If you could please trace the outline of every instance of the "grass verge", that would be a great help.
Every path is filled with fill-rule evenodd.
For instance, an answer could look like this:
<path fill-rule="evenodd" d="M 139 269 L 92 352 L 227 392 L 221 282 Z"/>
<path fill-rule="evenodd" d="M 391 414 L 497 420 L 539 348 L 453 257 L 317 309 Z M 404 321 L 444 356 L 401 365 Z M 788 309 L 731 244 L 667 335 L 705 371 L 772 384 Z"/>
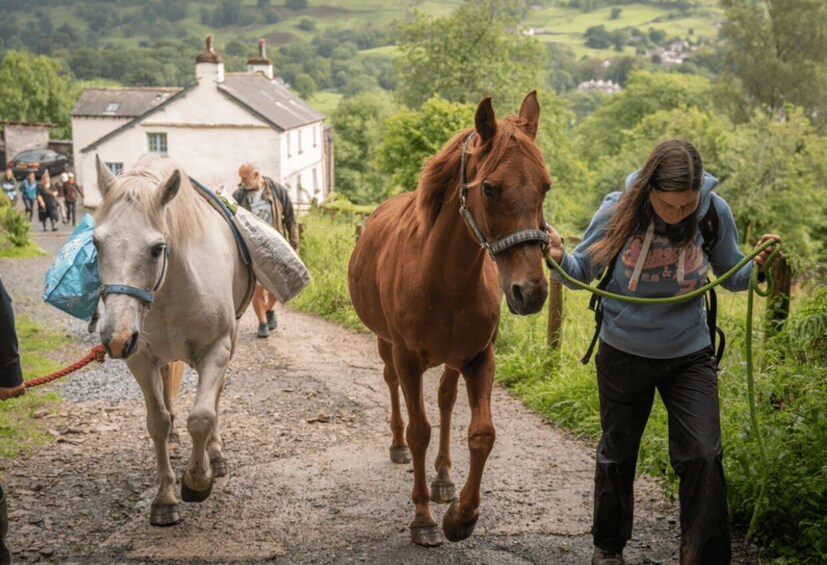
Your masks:
<path fill-rule="evenodd" d="M 23 397 L 0 402 L 0 457 L 12 458 L 31 444 L 39 445 L 48 442 L 50 436 L 46 434 L 41 419 L 33 418 L 34 414 L 48 408 L 60 399 L 57 394 L 50 392 L 39 392 L 35 389 L 27 391 Z M 17 316 L 16 323 L 23 372 L 25 381 L 45 375 L 59 369 L 59 364 L 46 356 L 50 352 L 66 344 L 68 339 L 61 333 L 42 326 L 26 316 Z"/>

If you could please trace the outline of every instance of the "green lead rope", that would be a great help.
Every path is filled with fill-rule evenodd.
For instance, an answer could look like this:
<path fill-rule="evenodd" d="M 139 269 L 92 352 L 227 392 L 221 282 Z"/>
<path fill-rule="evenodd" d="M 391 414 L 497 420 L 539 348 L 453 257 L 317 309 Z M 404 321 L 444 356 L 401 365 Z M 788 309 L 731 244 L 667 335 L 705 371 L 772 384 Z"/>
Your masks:
<path fill-rule="evenodd" d="M 780 244 L 772 239 L 756 247 L 750 255 L 745 257 L 720 277 L 695 290 L 685 294 L 669 297 L 643 298 L 612 293 L 581 282 L 570 276 L 546 251 L 544 257 L 548 268 L 555 271 L 564 279 L 576 287 L 585 290 L 602 297 L 637 304 L 669 304 L 682 302 L 701 296 L 713 288 L 719 285 L 732 276 L 764 250 L 773 245 L 777 245 L 767 258 L 764 270 L 767 281 L 766 290 L 761 290 L 758 280 L 758 269 L 752 269 L 748 291 L 747 312 L 745 327 L 745 350 L 747 374 L 747 384 L 751 426 L 758 443 L 763 471 L 760 483 L 760 490 L 756 500 L 748 532 L 749 536 L 754 533 L 758 515 L 765 495 L 766 479 L 766 471 L 769 467 L 765 443 L 758 422 L 754 388 L 752 339 L 754 294 L 765 297 L 772 293 L 773 285 L 772 271 L 768 268 L 780 251 Z"/>

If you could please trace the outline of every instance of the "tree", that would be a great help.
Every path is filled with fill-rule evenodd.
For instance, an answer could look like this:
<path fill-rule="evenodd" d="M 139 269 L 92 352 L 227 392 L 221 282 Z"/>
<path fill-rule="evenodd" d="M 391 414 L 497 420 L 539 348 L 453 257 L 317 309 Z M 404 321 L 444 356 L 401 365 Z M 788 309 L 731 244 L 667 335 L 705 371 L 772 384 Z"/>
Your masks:
<path fill-rule="evenodd" d="M 60 61 L 44 56 L 37 56 L 21 51 L 7 51 L 0 66 L 0 119 L 9 120 L 52 122 L 58 126 L 51 131 L 52 138 L 71 138 L 71 110 L 79 96 L 80 90 Z"/>
<path fill-rule="evenodd" d="M 584 121 L 579 129 L 582 153 L 593 164 L 600 156 L 617 154 L 621 149 L 624 138 L 624 131 L 632 129 L 645 117 L 658 111 L 679 108 L 710 108 L 712 87 L 708 79 L 677 73 L 654 73 L 646 71 L 638 71 L 630 74 L 625 90 L 608 98 L 602 106 Z"/>
<path fill-rule="evenodd" d="M 435 95 L 423 104 L 419 110 L 404 109 L 389 117 L 385 123 L 385 133 L 378 157 L 378 168 L 389 180 L 389 193 L 394 194 L 400 192 L 414 190 L 417 186 L 420 172 L 426 160 L 438 152 L 449 138 L 462 129 L 473 125 L 476 106 L 472 104 L 451 102 Z"/>
<path fill-rule="evenodd" d="M 514 7 L 514 0 L 466 0 L 450 16 L 437 18 L 415 11 L 412 21 L 398 24 L 397 32 L 400 54 L 396 60 L 399 98 L 409 107 L 416 108 L 434 95 L 453 102 L 477 104 L 484 96 L 492 96 L 496 104 L 516 105 L 526 93 L 541 84 L 544 48 L 537 40 L 522 33 L 518 19 L 508 11 Z"/>
<path fill-rule="evenodd" d="M 334 126 L 336 150 L 335 155 L 335 182 L 337 191 L 342 193 L 351 201 L 361 204 L 378 203 L 386 197 L 386 175 L 380 174 L 376 167 L 377 155 L 385 134 L 385 121 L 396 109 L 390 95 L 380 90 L 375 90 L 342 100 L 331 117 L 331 122 Z"/>
<path fill-rule="evenodd" d="M 800 106 L 823 127 L 827 125 L 827 4 L 822 0 L 764 0 L 758 3 L 751 0 L 723 0 L 726 17 L 721 33 L 724 38 L 728 75 L 739 80 L 745 98 L 753 105 L 770 112 L 779 111 L 786 103 Z"/>
<path fill-rule="evenodd" d="M 586 41 L 587 46 L 594 49 L 606 49 L 613 45 L 613 38 L 611 33 L 607 31 L 604 25 L 600 25 L 598 26 L 593 26 L 588 28 L 585 33 Z"/>
<path fill-rule="evenodd" d="M 319 89 L 312 77 L 305 73 L 299 73 L 296 77 L 295 83 L 292 85 L 301 98 L 309 98 Z"/>
<path fill-rule="evenodd" d="M 827 227 L 827 168 L 824 160 L 827 155 L 827 139 L 818 135 L 801 109 L 789 109 L 783 115 L 756 113 L 749 123 L 738 126 L 732 141 L 722 157 L 732 171 L 720 191 L 732 205 L 742 241 L 752 246 L 761 234 L 769 231 L 782 234 L 789 249 L 806 258 L 824 260 L 827 256 L 827 245 L 816 234 L 824 234 Z"/>

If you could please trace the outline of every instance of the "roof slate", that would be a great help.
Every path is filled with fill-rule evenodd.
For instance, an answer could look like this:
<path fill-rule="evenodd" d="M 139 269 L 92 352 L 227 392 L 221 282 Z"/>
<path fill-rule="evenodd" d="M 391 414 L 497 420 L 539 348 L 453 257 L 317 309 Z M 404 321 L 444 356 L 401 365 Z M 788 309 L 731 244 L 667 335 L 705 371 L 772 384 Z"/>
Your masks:
<path fill-rule="evenodd" d="M 96 88 L 85 90 L 72 111 L 72 116 L 107 116 L 129 118 L 136 117 L 163 103 L 170 97 L 181 91 L 181 88 Z M 117 110 L 108 112 L 106 110 L 111 103 L 119 103 Z"/>
<path fill-rule="evenodd" d="M 270 80 L 259 72 L 227 74 L 223 83 L 218 84 L 219 89 L 282 131 L 299 127 L 323 120 L 324 116 L 312 108 L 308 104 L 291 92 L 287 86 L 279 79 Z"/>

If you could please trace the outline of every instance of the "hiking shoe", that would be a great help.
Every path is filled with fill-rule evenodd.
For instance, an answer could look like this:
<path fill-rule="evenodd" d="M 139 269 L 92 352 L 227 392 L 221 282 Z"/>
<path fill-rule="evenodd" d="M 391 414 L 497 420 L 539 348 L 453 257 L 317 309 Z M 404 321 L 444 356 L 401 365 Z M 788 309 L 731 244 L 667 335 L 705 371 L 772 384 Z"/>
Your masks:
<path fill-rule="evenodd" d="M 622 555 L 622 551 L 616 552 L 610 552 L 602 550 L 595 546 L 591 564 L 594 565 L 624 565 L 624 561 Z"/>
<path fill-rule="evenodd" d="M 271 310 L 266 312 L 267 325 L 269 330 L 274 330 L 278 327 L 278 323 L 273 310 Z"/>
<path fill-rule="evenodd" d="M 268 324 L 266 322 L 264 323 L 260 323 L 258 328 L 257 337 L 260 338 L 268 338 L 269 336 Z"/>

